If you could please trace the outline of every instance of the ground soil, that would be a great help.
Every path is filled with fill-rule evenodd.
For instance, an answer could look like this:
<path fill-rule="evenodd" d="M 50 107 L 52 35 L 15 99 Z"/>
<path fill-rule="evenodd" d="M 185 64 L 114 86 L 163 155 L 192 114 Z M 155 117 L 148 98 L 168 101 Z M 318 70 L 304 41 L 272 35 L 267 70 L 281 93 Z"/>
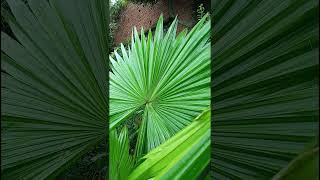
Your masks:
<path fill-rule="evenodd" d="M 151 28 L 155 27 L 157 20 L 162 13 L 165 21 L 169 21 L 169 8 L 167 0 L 160 0 L 153 4 L 140 4 L 129 2 L 123 10 L 120 15 L 120 19 L 119 21 L 118 28 L 115 33 L 115 44 L 117 45 L 123 42 L 130 40 L 133 26 L 136 26 L 138 31 L 140 32 L 142 26 L 145 32 Z M 192 5 L 193 5 L 191 0 L 174 0 L 173 8 L 174 6 L 174 12 L 178 15 L 178 19 L 179 19 L 181 23 L 179 23 L 177 32 L 181 32 L 184 28 L 190 28 L 197 22 L 193 17 L 194 14 Z"/>

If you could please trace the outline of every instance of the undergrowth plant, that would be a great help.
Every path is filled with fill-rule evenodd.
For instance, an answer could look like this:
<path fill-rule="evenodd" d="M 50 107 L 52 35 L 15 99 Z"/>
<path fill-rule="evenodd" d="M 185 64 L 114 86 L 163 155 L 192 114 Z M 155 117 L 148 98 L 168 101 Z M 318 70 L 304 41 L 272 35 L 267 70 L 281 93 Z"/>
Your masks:
<path fill-rule="evenodd" d="M 203 17 L 205 13 L 205 9 L 202 3 L 201 3 L 197 9 L 197 17 L 199 21 L 202 17 Z"/>
<path fill-rule="evenodd" d="M 119 24 L 120 16 L 122 11 L 125 7 L 127 3 L 127 1 L 125 0 L 117 0 L 113 5 L 110 1 L 109 4 L 110 8 L 110 14 L 109 31 L 108 37 L 109 47 L 109 51 L 111 51 L 115 48 L 116 45 L 114 41 L 116 31 L 119 27 L 118 22 Z"/>

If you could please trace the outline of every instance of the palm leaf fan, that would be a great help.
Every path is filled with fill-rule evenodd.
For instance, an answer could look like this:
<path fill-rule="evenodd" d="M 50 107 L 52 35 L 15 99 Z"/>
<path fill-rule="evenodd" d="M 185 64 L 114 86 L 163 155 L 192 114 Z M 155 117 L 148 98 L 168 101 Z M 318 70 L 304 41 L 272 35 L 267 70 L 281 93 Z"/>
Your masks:
<path fill-rule="evenodd" d="M 299 154 L 305 151 L 306 145 L 319 133 L 319 103 L 319 81 L 318 77 L 319 71 L 318 27 L 317 13 L 319 9 L 318 1 L 312 0 L 301 0 L 239 1 L 227 0 L 225 1 L 212 1 L 213 17 L 214 24 L 212 34 L 213 41 L 212 46 L 212 101 L 213 105 L 212 142 L 212 179 L 270 179 Z"/>
<path fill-rule="evenodd" d="M 137 159 L 162 143 L 191 122 L 191 120 L 201 113 L 202 110 L 209 106 L 210 102 L 210 44 L 208 40 L 210 36 L 210 22 L 205 22 L 206 16 L 187 34 L 185 30 L 176 37 L 177 20 L 175 19 L 165 34 L 163 31 L 163 17 L 161 16 L 157 24 L 154 37 L 150 31 L 146 37 L 142 28 L 140 37 L 135 27 L 132 37 L 131 46 L 126 49 L 122 44 L 121 47 L 121 56 L 116 52 L 114 52 L 116 59 L 109 57 L 113 67 L 110 73 L 110 122 L 109 129 L 112 130 L 128 119 L 133 114 L 141 110 L 143 111 L 136 148 Z"/>
<path fill-rule="evenodd" d="M 188 125 L 161 145 L 151 151 L 142 158 L 142 163 L 138 167 L 133 170 L 128 179 L 166 179 L 201 179 L 206 173 L 207 168 L 210 163 L 210 109 L 208 109 L 203 112 Z"/>
<path fill-rule="evenodd" d="M 68 1 L 56 0 L 47 1 L 39 0 L 28 0 L 28 6 L 19 0 L 7 0 L 13 15 L 7 14 L 8 22 L 18 41 L 1 32 L 1 177 L 5 179 L 41 179 L 52 178 L 104 139 L 107 131 L 107 70 L 107 53 L 105 4 L 102 0 L 86 1 L 72 0 Z"/>

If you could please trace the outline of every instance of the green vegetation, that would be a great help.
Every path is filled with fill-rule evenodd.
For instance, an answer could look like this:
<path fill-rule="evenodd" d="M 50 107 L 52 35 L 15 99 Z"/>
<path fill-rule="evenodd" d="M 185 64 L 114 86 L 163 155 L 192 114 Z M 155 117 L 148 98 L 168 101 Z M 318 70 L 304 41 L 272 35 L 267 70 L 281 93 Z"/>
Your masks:
<path fill-rule="evenodd" d="M 109 133 L 110 153 L 109 159 L 110 163 L 110 168 L 109 175 L 110 179 L 120 180 L 125 179 L 129 176 L 130 173 L 133 168 L 134 163 L 133 158 L 129 153 L 129 148 L 130 148 L 129 144 L 128 129 L 124 127 L 119 134 L 115 131 L 112 131 Z"/>
<path fill-rule="evenodd" d="M 203 17 L 205 13 L 205 9 L 203 5 L 204 4 L 200 4 L 197 10 L 197 17 L 199 21 L 202 17 Z"/>
<path fill-rule="evenodd" d="M 159 0 L 127 0 L 135 3 L 155 3 Z"/>
<path fill-rule="evenodd" d="M 1 179 L 28 179 L 101 178 L 104 174 L 96 169 L 107 169 L 106 157 L 110 157 L 109 179 L 209 179 L 209 166 L 212 170 L 211 179 L 269 179 L 280 180 L 303 179 L 318 179 L 319 171 L 319 22 L 317 15 L 320 3 L 315 0 L 238 1 L 230 0 L 212 2 L 214 26 L 211 30 L 210 23 L 206 14 L 189 33 L 185 31 L 176 36 L 177 20 L 165 31 L 161 16 L 154 33 L 139 34 L 135 29 L 129 47 L 120 46 L 110 58 L 111 72 L 106 68 L 108 64 L 107 18 L 106 1 L 102 0 L 87 1 L 71 0 L 27 0 L 7 0 L 11 11 L 2 7 L 2 16 L 10 26 L 10 31 L 1 32 Z M 91 164 L 80 173 L 75 173 L 81 168 L 69 169 L 75 165 Z M 110 75 L 110 102 L 108 102 L 108 79 Z M 110 144 L 105 145 L 108 130 L 110 134 Z M 121 8 L 115 8 L 112 13 L 115 17 Z M 104 152 L 105 147 L 109 146 L 109 154 Z M 213 90 L 210 98 L 210 81 Z M 107 122 L 108 114 L 110 118 L 109 128 Z M 210 116 L 213 120 L 210 130 Z M 210 150 L 212 160 L 209 164 Z M 213 44 L 209 44 L 211 35 Z M 8 35 L 12 31 L 15 36 Z"/>
<path fill-rule="evenodd" d="M 306 0 L 242 1 L 225 0 L 227 1 L 215 1 L 211 4 L 213 12 L 212 45 L 212 101 L 213 105 L 212 146 L 212 179 L 270 179 L 308 149 L 308 145 L 319 133 L 319 30 L 319 23 L 318 19 L 319 3 L 315 0 Z M 314 176 L 309 178 L 310 172 L 319 171 L 315 163 L 305 156 L 307 161 L 302 161 L 298 168 L 289 173 L 299 173 L 305 176 L 298 179 L 318 179 Z M 309 163 L 314 164 L 303 170 L 303 166 L 307 167 Z M 318 157 L 316 151 L 312 157 Z"/>
<path fill-rule="evenodd" d="M 53 179 L 62 172 L 64 172 L 77 162 L 85 155 L 95 149 L 99 145 L 106 141 L 107 129 L 107 110 L 108 106 L 107 83 L 108 72 L 106 63 L 108 59 L 107 52 L 107 34 L 106 1 L 102 0 L 89 1 L 67 0 L 69 1 L 59 0 L 46 1 L 40 0 L 29 0 L 28 5 L 18 0 L 7 0 L 13 15 L 9 13 L 3 14 L 16 37 L 18 41 L 12 38 L 5 33 L 1 31 L 1 179 Z M 105 156 L 103 162 L 107 162 Z M 6 12 L 3 8 L 1 12 Z"/>
<path fill-rule="evenodd" d="M 109 31 L 108 39 L 109 45 L 109 50 L 111 51 L 115 48 L 116 44 L 114 43 L 114 39 L 115 31 L 116 31 L 118 27 L 118 23 L 120 19 L 120 15 L 124 7 L 126 6 L 127 2 L 126 0 L 119 0 L 115 2 L 112 6 L 111 1 L 109 5 L 110 9 L 110 14 Z"/>
<path fill-rule="evenodd" d="M 174 136 L 176 133 L 189 131 L 182 129 L 195 126 L 190 124 L 194 118 L 210 105 L 210 44 L 208 40 L 210 36 L 210 21 L 206 21 L 207 15 L 187 34 L 185 30 L 176 37 L 177 19 L 173 22 L 166 33 L 163 32 L 163 17 L 161 16 L 157 24 L 154 37 L 150 30 L 146 38 L 142 29 L 139 37 L 138 33 L 135 28 L 130 45 L 127 50 L 121 45 L 121 56 L 115 51 L 114 53 L 116 60 L 110 56 L 112 67 L 110 74 L 110 123 L 109 128 L 111 134 L 115 133 L 125 122 L 131 119 L 133 115 L 137 117 L 135 123 L 138 127 L 138 131 L 134 147 L 134 151 L 131 155 L 123 155 L 122 151 L 117 154 L 110 154 L 115 159 L 120 159 L 125 156 L 124 162 L 131 162 L 131 156 L 134 160 L 134 173 L 129 176 L 133 179 L 143 176 L 154 177 L 156 174 L 148 172 L 140 172 L 139 167 L 135 169 L 141 162 L 144 156 L 148 157 L 148 153 L 154 153 L 159 145 L 173 140 L 169 138 L 180 139 L 174 147 L 180 152 L 191 153 L 198 148 L 196 144 L 190 147 L 191 149 L 184 147 L 188 144 L 192 145 L 191 141 L 180 137 L 180 135 Z M 207 157 L 203 165 L 192 175 L 197 176 L 209 162 L 209 150 L 203 148 L 204 152 L 197 155 L 205 155 L 198 158 Z M 169 160 L 173 155 L 167 151 L 163 151 L 156 156 Z M 110 179 L 115 179 L 117 174 L 122 174 L 121 169 L 113 169 L 115 172 L 110 172 Z M 117 161 L 111 161 L 110 167 L 115 166 L 126 166 Z M 181 156 L 176 163 L 183 163 L 188 156 Z M 201 140 L 203 135 L 199 130 L 200 135 L 191 137 Z M 178 166 L 173 166 L 170 170 L 171 173 L 177 170 Z M 203 131 L 209 132 L 210 126 L 208 123 Z M 129 150 L 126 143 L 123 148 L 129 154 Z M 210 144 L 208 136 L 203 143 Z M 126 169 L 124 174 L 128 174 L 130 169 Z M 163 146 L 170 146 L 170 142 Z M 110 143 L 110 147 L 116 146 Z M 169 175 L 162 171 L 159 175 L 163 173 Z M 121 177 L 123 180 L 127 177 Z"/>
<path fill-rule="evenodd" d="M 167 141 L 151 151 L 147 155 L 143 157 L 142 162 L 130 175 L 128 179 L 148 179 L 152 177 L 156 179 L 197 179 L 209 164 L 210 160 L 210 115 L 210 109 L 206 110 L 183 129 Z"/>

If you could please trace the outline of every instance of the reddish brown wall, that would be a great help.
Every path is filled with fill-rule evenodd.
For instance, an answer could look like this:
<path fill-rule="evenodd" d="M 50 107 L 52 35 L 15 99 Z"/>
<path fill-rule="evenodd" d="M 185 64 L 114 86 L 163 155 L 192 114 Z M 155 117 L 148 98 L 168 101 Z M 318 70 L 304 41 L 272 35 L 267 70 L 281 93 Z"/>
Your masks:
<path fill-rule="evenodd" d="M 120 44 L 118 43 L 124 42 L 131 38 L 132 27 L 136 26 L 138 31 L 140 31 L 142 26 L 145 31 L 155 26 L 158 19 L 162 12 L 165 21 L 167 21 L 169 17 L 169 8 L 166 0 L 160 0 L 155 4 L 140 4 L 128 3 L 120 15 L 120 19 L 119 21 L 118 28 L 115 33 L 115 44 Z M 178 33 L 182 30 L 188 26 L 186 26 L 181 24 L 186 24 L 191 27 L 193 26 L 195 22 L 192 18 L 192 0 L 174 0 L 174 10 L 178 15 L 178 19 L 183 23 L 178 25 Z"/>

